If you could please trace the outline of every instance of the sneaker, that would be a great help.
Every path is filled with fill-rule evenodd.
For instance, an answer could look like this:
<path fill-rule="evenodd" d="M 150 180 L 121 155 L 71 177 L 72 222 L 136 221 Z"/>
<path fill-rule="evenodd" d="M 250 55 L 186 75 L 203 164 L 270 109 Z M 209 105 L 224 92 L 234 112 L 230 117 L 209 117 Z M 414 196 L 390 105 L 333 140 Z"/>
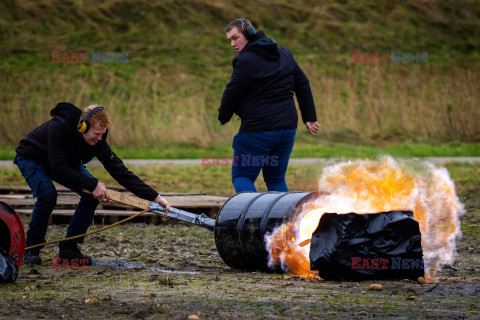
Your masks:
<path fill-rule="evenodd" d="M 42 260 L 40 256 L 39 257 L 40 250 L 38 249 L 29 249 L 31 250 L 26 250 L 25 253 L 23 260 L 24 265 L 25 264 L 34 265 L 40 265 L 42 264 Z"/>
<path fill-rule="evenodd" d="M 82 265 L 92 265 L 92 258 L 88 256 L 82 254 L 78 245 L 76 242 L 67 241 L 65 242 L 60 242 L 59 245 L 59 252 L 58 256 L 61 260 L 66 259 L 70 262 L 74 259 L 78 259 L 78 263 Z"/>

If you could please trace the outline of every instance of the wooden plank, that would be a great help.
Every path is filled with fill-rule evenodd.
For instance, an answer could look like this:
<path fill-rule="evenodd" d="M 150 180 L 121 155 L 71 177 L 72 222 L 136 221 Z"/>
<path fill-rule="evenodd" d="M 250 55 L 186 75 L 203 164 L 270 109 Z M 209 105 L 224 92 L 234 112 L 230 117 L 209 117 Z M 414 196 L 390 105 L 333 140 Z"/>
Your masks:
<path fill-rule="evenodd" d="M 109 198 L 110 202 L 111 200 L 128 205 L 135 207 L 140 208 L 144 210 L 149 208 L 150 204 L 150 201 L 142 199 L 138 197 L 125 193 L 123 193 L 110 189 L 107 188 L 107 195 L 108 195 L 110 199 Z M 84 190 L 84 192 L 89 193 L 91 193 L 87 190 Z"/>
<path fill-rule="evenodd" d="M 19 199 L 32 198 L 34 197 L 30 194 L 5 194 L 1 196 L 1 197 L 5 199 Z"/>
<path fill-rule="evenodd" d="M 185 208 L 220 208 L 229 199 L 226 197 L 198 195 L 190 195 L 188 196 L 165 196 L 164 198 L 169 202 L 172 207 Z M 13 207 L 29 207 L 34 205 L 36 201 L 36 198 L 18 198 L 20 199 L 4 197 L 4 195 L 0 195 L 0 201 L 3 201 Z M 68 196 L 63 196 L 59 195 L 57 199 L 57 206 L 76 206 L 80 200 L 80 196 L 76 195 Z M 128 208 L 129 206 L 111 201 L 106 202 L 101 202 L 101 207 L 119 207 Z"/>
<path fill-rule="evenodd" d="M 210 196 L 190 196 L 186 197 L 172 196 L 165 196 L 164 198 L 170 203 L 172 207 L 185 208 L 210 208 L 212 207 L 217 208 L 221 208 L 225 202 L 229 199 L 228 197 Z"/>
<path fill-rule="evenodd" d="M 6 203 L 16 209 L 18 208 L 33 207 L 36 201 L 36 198 L 10 198 L 0 195 L 0 200 Z M 78 204 L 80 200 L 80 196 L 76 195 L 77 196 L 62 196 L 58 195 L 57 200 L 56 207 L 66 207 L 75 208 Z M 111 207 L 116 208 L 130 209 L 132 206 L 120 203 L 113 201 L 105 201 L 99 203 L 99 208 L 107 208 Z"/>
<path fill-rule="evenodd" d="M 17 198 L 5 197 L 5 195 L 0 195 L 0 200 L 6 203 L 15 208 L 20 207 L 33 207 L 36 201 L 36 198 L 28 197 L 30 198 Z M 78 204 L 80 200 L 80 196 L 76 195 L 68 196 L 64 196 L 58 195 L 56 206 L 63 207 L 68 207 L 75 208 Z M 100 202 L 99 207 L 100 208 L 106 207 L 123 208 L 125 209 L 132 208 L 132 206 L 127 205 L 113 201 L 106 201 L 104 202 Z"/>
<path fill-rule="evenodd" d="M 31 190 L 29 186 L 0 186 L 0 193 L 14 192 L 19 193 L 31 193 Z M 70 189 L 63 186 L 55 186 L 56 189 L 58 193 L 62 193 L 69 192 L 75 193 Z M 114 187 L 111 189 L 121 189 L 123 188 L 118 188 Z"/>
<path fill-rule="evenodd" d="M 0 195 L 0 201 L 3 201 L 13 207 L 20 206 L 32 206 L 36 203 L 36 198 L 32 198 L 14 199 L 7 198 L 2 195 Z M 57 199 L 57 205 L 65 205 L 76 206 L 81 198 L 78 196 L 69 196 L 65 197 L 59 196 Z"/>
<path fill-rule="evenodd" d="M 31 189 L 27 186 L 0 186 L 0 192 L 4 193 L 5 192 L 15 192 L 22 193 L 20 192 L 26 193 L 30 193 L 31 191 Z M 71 191 L 65 187 L 61 186 L 56 186 L 57 192 L 68 191 L 66 190 Z"/>
<path fill-rule="evenodd" d="M 0 186 L 0 194 L 15 192 L 20 193 L 30 193 L 31 189 L 27 186 Z M 179 196 L 200 195 L 207 195 L 204 193 L 190 193 L 168 192 L 159 192 L 162 196 L 166 195 L 173 196 Z M 63 186 L 55 186 L 58 193 L 64 194 L 66 193 L 77 194 L 69 189 Z M 108 189 L 110 189 L 131 194 L 133 194 L 125 191 L 127 190 L 122 187 L 114 186 L 107 186 Z"/>
<path fill-rule="evenodd" d="M 132 216 L 140 211 L 120 210 L 101 210 L 95 210 L 95 216 L 108 216 L 125 217 Z M 71 216 L 75 213 L 73 209 L 56 209 L 52 211 L 52 215 L 59 216 Z M 16 212 L 23 215 L 31 215 L 33 209 L 17 209 Z M 153 216 L 158 214 L 150 212 L 146 212 L 142 215 L 149 216 Z"/>

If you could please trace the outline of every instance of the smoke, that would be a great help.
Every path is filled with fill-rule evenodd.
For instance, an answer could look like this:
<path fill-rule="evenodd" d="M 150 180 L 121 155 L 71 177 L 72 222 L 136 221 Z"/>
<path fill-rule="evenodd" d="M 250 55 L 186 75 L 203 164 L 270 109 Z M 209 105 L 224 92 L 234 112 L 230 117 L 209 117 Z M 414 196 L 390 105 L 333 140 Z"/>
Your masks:
<path fill-rule="evenodd" d="M 315 229 L 322 214 L 326 212 L 334 212 L 339 214 L 353 212 L 360 214 L 399 210 L 412 211 L 415 219 L 419 222 L 427 278 L 433 279 L 440 266 L 453 263 L 456 253 L 456 240 L 461 236 L 460 225 L 460 218 L 464 211 L 463 205 L 457 197 L 454 184 L 445 168 L 437 168 L 431 163 L 410 161 L 397 161 L 390 157 L 384 157 L 378 160 L 358 160 L 343 162 L 326 167 L 319 179 L 318 190 L 324 192 L 324 194 L 304 205 L 300 214 L 265 236 L 266 245 L 269 252 L 269 266 L 281 265 L 284 270 L 304 277 L 315 277 L 309 266 L 309 244 L 305 245 Z"/>

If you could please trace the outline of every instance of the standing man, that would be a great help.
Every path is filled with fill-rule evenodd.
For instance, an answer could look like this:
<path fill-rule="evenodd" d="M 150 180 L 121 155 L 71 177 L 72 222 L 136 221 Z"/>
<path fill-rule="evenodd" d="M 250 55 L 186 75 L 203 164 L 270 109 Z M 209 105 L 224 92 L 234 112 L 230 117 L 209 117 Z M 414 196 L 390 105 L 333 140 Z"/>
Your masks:
<path fill-rule="evenodd" d="M 83 112 L 71 103 L 63 102 L 50 111 L 51 119 L 32 131 L 22 140 L 17 148 L 15 162 L 32 191 L 33 196 L 37 198 L 32 214 L 26 239 L 26 245 L 31 246 L 45 242 L 45 238 L 49 217 L 56 204 L 57 194 L 53 181 L 58 182 L 82 196 L 67 229 L 66 238 L 71 237 L 85 233 L 91 223 L 96 208 L 100 200 L 105 200 L 109 198 L 105 185 L 93 177 L 86 169 L 83 164 L 88 163 L 93 157 L 97 157 L 112 177 L 128 190 L 140 197 L 150 201 L 154 201 L 164 206 L 168 211 L 169 203 L 153 189 L 125 167 L 121 159 L 117 157 L 110 147 L 106 140 L 110 123 L 110 116 L 103 107 L 94 105 L 86 107 Z M 59 243 L 59 259 L 88 259 L 87 265 L 91 265 L 91 258 L 82 254 L 77 244 L 83 242 L 83 237 Z M 40 248 L 25 251 L 24 263 L 37 264 L 42 264 L 39 254 Z M 93 195 L 85 194 L 82 189 L 90 190 Z"/>
<path fill-rule="evenodd" d="M 269 191 L 288 191 L 285 179 L 289 158 L 294 144 L 298 118 L 293 97 L 295 92 L 303 120 L 309 133 L 313 135 L 318 132 L 319 126 L 317 121 L 314 103 L 308 79 L 293 58 L 291 51 L 287 48 L 277 46 L 275 40 L 266 37 L 263 31 L 256 32 L 249 20 L 237 19 L 230 22 L 225 29 L 228 40 L 238 54 L 233 60 L 233 74 L 223 94 L 218 119 L 222 125 L 228 122 L 235 113 L 241 118 L 241 126 L 233 141 L 234 156 L 232 166 L 232 180 L 236 192 L 250 191 L 257 192 L 254 183 L 261 169 Z"/>

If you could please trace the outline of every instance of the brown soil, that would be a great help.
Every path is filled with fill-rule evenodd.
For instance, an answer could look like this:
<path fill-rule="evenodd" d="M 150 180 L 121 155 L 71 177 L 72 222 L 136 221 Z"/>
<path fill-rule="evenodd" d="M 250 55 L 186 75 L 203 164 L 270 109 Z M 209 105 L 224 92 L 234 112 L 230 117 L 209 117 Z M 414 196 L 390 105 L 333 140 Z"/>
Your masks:
<path fill-rule="evenodd" d="M 413 281 L 374 281 L 384 286 L 382 291 L 368 291 L 371 281 L 359 282 L 338 282 L 307 280 L 283 274 L 256 273 L 233 270 L 223 263 L 216 250 L 213 235 L 203 228 L 179 224 L 159 226 L 140 224 L 132 224 L 118 227 L 88 237 L 83 247 L 83 252 L 97 258 L 97 266 L 84 269 L 54 269 L 50 260 L 57 252 L 57 245 L 51 245 L 42 250 L 43 265 L 34 267 L 22 266 L 18 279 L 14 284 L 0 286 L 0 318 L 11 319 L 83 319 L 96 318 L 119 319 L 186 319 L 192 314 L 201 319 L 306 319 L 362 318 L 397 319 L 446 318 L 450 319 L 479 318 L 480 302 L 479 260 L 480 252 L 476 234 L 465 236 L 460 240 L 456 262 L 451 268 L 444 268 L 440 273 L 439 282 L 423 284 Z M 66 226 L 50 226 L 49 239 L 61 238 L 65 231 Z"/>

